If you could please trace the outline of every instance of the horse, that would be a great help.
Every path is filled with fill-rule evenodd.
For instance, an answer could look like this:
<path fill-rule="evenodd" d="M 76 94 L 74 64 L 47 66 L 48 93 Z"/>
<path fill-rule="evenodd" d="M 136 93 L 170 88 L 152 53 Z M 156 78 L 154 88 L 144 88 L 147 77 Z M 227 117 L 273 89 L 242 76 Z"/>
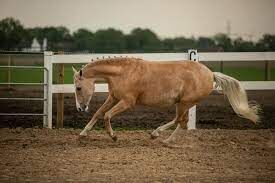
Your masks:
<path fill-rule="evenodd" d="M 149 61 L 137 58 L 114 58 L 105 58 L 90 62 L 78 71 L 73 66 L 76 107 L 78 111 L 88 111 L 88 107 L 95 89 L 95 82 L 104 79 L 108 84 L 109 94 L 103 105 L 98 109 L 89 122 L 81 132 L 79 136 L 87 136 L 87 132 L 90 131 L 99 118 L 103 117 L 106 130 L 110 137 L 116 142 L 117 137 L 114 133 L 110 122 L 112 117 L 136 105 L 140 105 L 158 107 L 176 105 L 176 115 L 174 119 L 166 124 L 155 129 L 151 134 L 151 138 L 157 138 L 161 132 L 177 124 L 177 126 L 170 136 L 162 142 L 168 143 L 175 142 L 177 132 L 181 129 L 186 129 L 188 121 L 188 112 L 191 107 L 197 104 L 204 98 L 210 94 L 214 88 L 218 89 L 226 96 L 233 109 L 237 115 L 250 120 L 255 123 L 260 121 L 259 114 L 260 109 L 259 105 L 249 103 L 246 92 L 239 81 L 227 75 L 217 72 L 213 72 L 201 63 L 192 61 L 164 61 L 160 62 L 154 61 Z"/>

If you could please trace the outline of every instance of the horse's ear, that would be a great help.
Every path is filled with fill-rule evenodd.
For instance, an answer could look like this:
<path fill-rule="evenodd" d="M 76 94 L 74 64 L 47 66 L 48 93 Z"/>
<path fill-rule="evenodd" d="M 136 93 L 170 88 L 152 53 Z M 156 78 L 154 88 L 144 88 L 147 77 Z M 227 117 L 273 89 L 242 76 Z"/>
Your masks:
<path fill-rule="evenodd" d="M 81 68 L 79 72 L 80 76 L 82 76 L 82 70 Z"/>
<path fill-rule="evenodd" d="M 72 66 L 72 71 L 73 69 L 74 74 L 78 71 Z"/>

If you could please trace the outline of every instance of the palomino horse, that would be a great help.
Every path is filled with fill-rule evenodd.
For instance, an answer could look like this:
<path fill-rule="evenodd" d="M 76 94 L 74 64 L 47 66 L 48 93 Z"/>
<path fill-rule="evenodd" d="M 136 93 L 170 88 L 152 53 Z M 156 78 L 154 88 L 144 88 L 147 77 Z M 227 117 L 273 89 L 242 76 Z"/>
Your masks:
<path fill-rule="evenodd" d="M 240 116 L 249 119 L 255 123 L 259 120 L 258 113 L 259 107 L 256 105 L 248 104 L 247 96 L 239 81 L 229 76 L 217 72 L 213 72 L 201 63 L 190 61 L 178 61 L 156 62 L 146 61 L 141 59 L 131 58 L 109 58 L 91 62 L 78 71 L 73 68 L 74 72 L 74 78 L 76 105 L 78 111 L 87 111 L 89 103 L 94 92 L 95 86 L 95 82 L 99 79 L 104 79 L 108 83 L 109 91 L 109 95 L 106 101 L 98 110 L 80 134 L 82 136 L 86 136 L 88 131 L 90 131 L 99 118 L 104 115 L 104 121 L 106 129 L 111 138 L 116 141 L 118 137 L 115 136 L 110 123 L 112 117 L 128 109 L 133 107 L 137 104 L 149 106 L 158 106 L 156 107 L 176 105 L 176 116 L 171 122 L 159 127 L 151 133 L 152 138 L 158 137 L 159 133 L 171 127 L 176 124 L 177 128 L 164 142 L 168 143 L 174 141 L 176 135 L 180 128 L 186 129 L 188 120 L 188 112 L 190 108 L 200 102 L 204 97 L 208 96 L 213 89 L 213 82 L 216 82 L 216 87 L 220 89 L 227 97 L 233 109 Z"/>

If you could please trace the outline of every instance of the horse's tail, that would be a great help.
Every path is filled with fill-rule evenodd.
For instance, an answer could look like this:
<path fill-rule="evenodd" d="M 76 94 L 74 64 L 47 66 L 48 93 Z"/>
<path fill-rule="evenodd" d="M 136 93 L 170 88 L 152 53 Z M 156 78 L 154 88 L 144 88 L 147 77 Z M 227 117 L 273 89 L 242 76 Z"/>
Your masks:
<path fill-rule="evenodd" d="M 259 105 L 255 103 L 253 104 L 248 102 L 246 91 L 244 89 L 241 85 L 239 81 L 231 77 L 224 74 L 218 72 L 214 72 L 214 80 L 216 83 L 215 88 L 219 90 L 221 89 L 222 93 L 226 95 L 232 107 L 236 114 L 237 114 L 241 117 L 249 119 L 255 123 L 260 121 L 259 113 L 261 109 Z"/>

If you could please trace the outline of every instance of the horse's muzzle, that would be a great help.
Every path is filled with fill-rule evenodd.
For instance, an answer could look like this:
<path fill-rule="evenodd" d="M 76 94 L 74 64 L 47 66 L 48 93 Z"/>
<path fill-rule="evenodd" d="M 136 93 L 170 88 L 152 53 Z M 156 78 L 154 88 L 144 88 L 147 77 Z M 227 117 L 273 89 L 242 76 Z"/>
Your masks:
<path fill-rule="evenodd" d="M 78 106 L 77 111 L 80 112 L 84 111 L 80 106 L 79 108 Z"/>
<path fill-rule="evenodd" d="M 77 107 L 77 110 L 80 112 L 85 112 L 83 111 L 88 112 L 88 105 L 85 105 Z"/>

